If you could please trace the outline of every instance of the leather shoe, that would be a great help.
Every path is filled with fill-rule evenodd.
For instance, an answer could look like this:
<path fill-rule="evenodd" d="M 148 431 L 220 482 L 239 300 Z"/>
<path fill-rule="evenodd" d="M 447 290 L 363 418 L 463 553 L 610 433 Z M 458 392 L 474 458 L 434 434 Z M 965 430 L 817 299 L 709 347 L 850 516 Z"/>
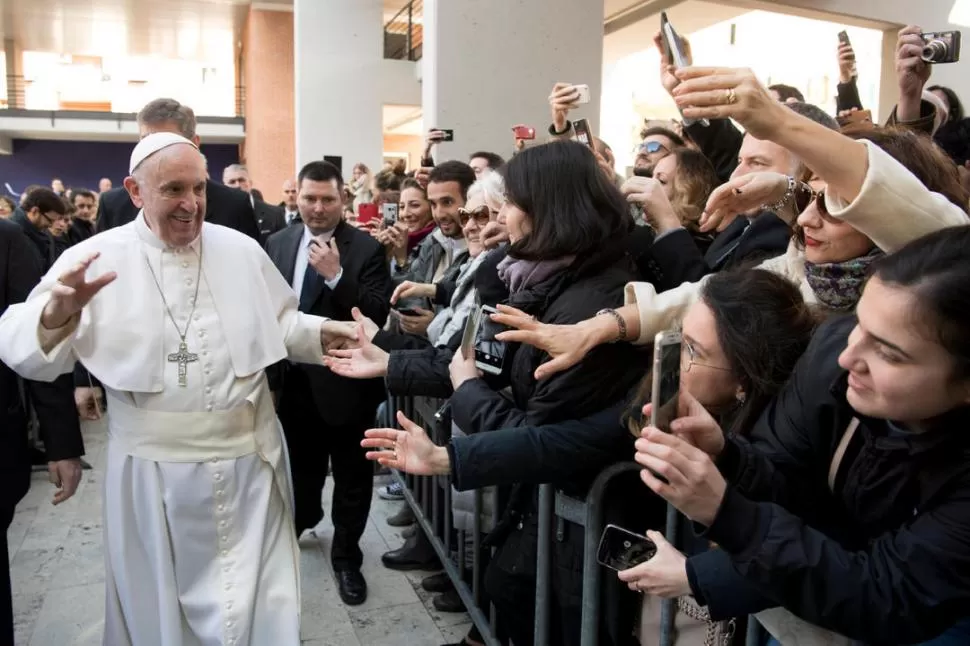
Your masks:
<path fill-rule="evenodd" d="M 441 612 L 454 613 L 461 613 L 467 611 L 457 591 L 453 589 L 438 595 L 433 598 L 433 604 L 434 608 Z"/>
<path fill-rule="evenodd" d="M 401 535 L 402 538 L 407 539 L 412 537 L 416 534 L 418 530 L 418 526 L 416 524 L 412 524 L 402 530 Z"/>
<path fill-rule="evenodd" d="M 387 525 L 394 527 L 405 527 L 414 523 L 415 521 L 415 517 L 411 508 L 407 503 L 404 503 L 399 511 L 395 514 L 387 518 Z"/>
<path fill-rule="evenodd" d="M 339 594 L 342 600 L 346 605 L 355 606 L 363 604 L 367 599 L 367 585 L 363 576 L 359 570 L 345 570 L 335 572 L 338 584 Z"/>
<path fill-rule="evenodd" d="M 442 593 L 454 590 L 454 586 L 451 581 L 447 573 L 442 572 L 437 574 L 426 577 L 421 581 L 421 587 L 426 591 L 432 593 Z"/>
<path fill-rule="evenodd" d="M 385 567 L 399 571 L 422 570 L 441 570 L 441 564 L 439 558 L 423 532 L 418 532 L 412 537 L 407 539 L 402 547 L 388 552 L 382 555 L 382 561 Z"/>

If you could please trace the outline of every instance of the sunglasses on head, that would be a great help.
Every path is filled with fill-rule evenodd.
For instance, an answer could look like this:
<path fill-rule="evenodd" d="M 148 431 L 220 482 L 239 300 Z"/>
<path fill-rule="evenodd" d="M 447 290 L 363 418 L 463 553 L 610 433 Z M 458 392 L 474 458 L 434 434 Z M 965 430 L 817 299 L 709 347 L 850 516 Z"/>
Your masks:
<path fill-rule="evenodd" d="M 471 211 L 464 208 L 459 208 L 457 212 L 461 225 L 464 226 L 470 219 L 474 219 L 477 224 L 482 226 L 488 223 L 491 218 L 491 213 L 489 208 L 487 205 L 483 205 Z"/>

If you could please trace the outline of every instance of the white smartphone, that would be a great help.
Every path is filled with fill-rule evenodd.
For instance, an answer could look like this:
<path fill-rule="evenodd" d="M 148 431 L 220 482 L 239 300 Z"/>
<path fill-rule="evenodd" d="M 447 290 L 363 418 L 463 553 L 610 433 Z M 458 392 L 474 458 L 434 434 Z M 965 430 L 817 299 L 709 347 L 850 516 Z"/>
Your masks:
<path fill-rule="evenodd" d="M 480 314 L 480 310 L 472 310 L 467 317 L 460 349 L 463 358 L 467 358 L 471 357 L 474 350 L 474 345 Z"/>
<path fill-rule="evenodd" d="M 384 203 L 382 206 L 382 212 L 383 222 L 385 227 L 391 227 L 397 222 L 399 210 L 399 205 L 396 203 Z"/>
<path fill-rule="evenodd" d="M 497 375 L 502 374 L 504 367 L 508 348 L 506 343 L 495 339 L 496 335 L 508 329 L 508 328 L 491 320 L 490 315 L 498 312 L 494 307 L 482 306 L 480 312 L 474 339 L 474 347 L 476 366 L 484 372 Z"/>
<path fill-rule="evenodd" d="M 591 99 L 589 86 L 586 84 L 579 85 L 574 85 L 573 89 L 577 91 L 579 95 L 576 101 L 577 104 L 585 104 L 589 103 Z"/>
<path fill-rule="evenodd" d="M 675 330 L 669 330 L 657 334 L 655 338 L 652 384 L 651 409 L 651 425 L 665 432 L 670 432 L 670 424 L 676 417 L 678 408 L 682 357 L 682 334 Z"/>

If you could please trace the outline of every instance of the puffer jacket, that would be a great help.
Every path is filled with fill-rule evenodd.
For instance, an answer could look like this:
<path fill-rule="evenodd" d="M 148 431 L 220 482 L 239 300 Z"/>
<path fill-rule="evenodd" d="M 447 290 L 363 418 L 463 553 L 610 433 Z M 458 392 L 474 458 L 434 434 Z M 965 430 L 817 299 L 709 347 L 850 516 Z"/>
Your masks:
<path fill-rule="evenodd" d="M 746 438 L 730 438 L 717 464 L 730 484 L 717 515 L 705 534 L 730 555 L 732 567 L 764 594 L 808 622 L 858 640 L 878 644 L 911 644 L 934 638 L 970 613 L 970 425 L 970 407 L 959 408 L 941 417 L 928 431 L 902 434 L 887 421 L 860 416 L 846 401 L 847 375 L 836 362 L 857 319 L 843 316 L 821 326 L 790 380 Z M 854 417 L 859 421 L 830 488 L 828 475 L 838 446 Z M 695 596 L 713 604 L 716 591 L 703 585 L 702 577 L 688 560 L 688 574 Z"/>

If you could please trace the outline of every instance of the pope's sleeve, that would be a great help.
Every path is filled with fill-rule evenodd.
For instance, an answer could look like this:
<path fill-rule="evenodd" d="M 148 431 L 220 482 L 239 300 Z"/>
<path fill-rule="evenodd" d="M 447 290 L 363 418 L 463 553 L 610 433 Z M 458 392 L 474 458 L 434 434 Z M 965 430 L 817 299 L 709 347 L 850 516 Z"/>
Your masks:
<path fill-rule="evenodd" d="M 289 359 L 295 362 L 323 365 L 323 350 L 321 340 L 321 327 L 326 318 L 307 314 L 299 311 L 297 296 L 267 255 L 260 253 L 260 267 L 282 335 Z"/>

